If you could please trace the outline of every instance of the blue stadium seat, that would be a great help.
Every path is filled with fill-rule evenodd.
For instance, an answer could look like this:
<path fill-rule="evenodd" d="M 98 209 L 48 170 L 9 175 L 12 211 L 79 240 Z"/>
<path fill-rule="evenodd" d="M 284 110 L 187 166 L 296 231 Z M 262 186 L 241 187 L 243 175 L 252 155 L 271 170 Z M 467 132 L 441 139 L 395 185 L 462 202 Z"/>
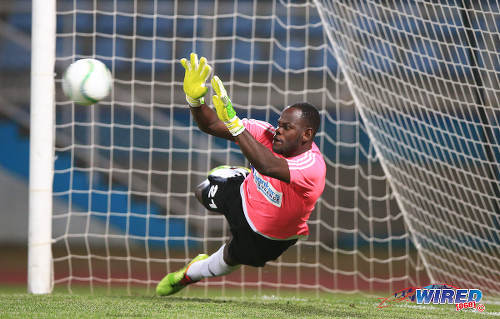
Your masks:
<path fill-rule="evenodd" d="M 148 17 L 138 16 L 136 20 L 136 34 L 140 36 L 151 37 L 153 37 L 154 33 L 154 19 L 150 17 Z"/>
<path fill-rule="evenodd" d="M 293 70 L 298 70 L 303 69 L 306 67 L 305 54 L 305 47 L 300 48 L 300 50 L 295 50 L 299 47 L 300 43 L 295 42 L 297 41 L 292 41 L 291 45 L 289 46 L 294 48 L 294 50 L 289 50 L 289 61 L 288 59 L 289 68 Z"/>
<path fill-rule="evenodd" d="M 234 18 L 232 17 L 222 17 L 215 20 L 216 24 L 216 36 L 220 37 L 223 36 L 232 36 L 234 33 L 233 26 L 234 22 Z"/>
<path fill-rule="evenodd" d="M 286 18 L 283 25 L 278 22 L 278 21 L 280 18 L 278 17 L 274 24 L 274 29 L 272 35 L 280 44 L 285 45 L 286 45 L 287 29 L 284 24 L 286 24 Z"/>
<path fill-rule="evenodd" d="M 312 26 L 308 27 L 309 37 L 310 38 L 313 40 L 314 39 L 319 39 L 323 38 L 323 26 L 321 25 L 317 25 L 319 26 Z"/>
<path fill-rule="evenodd" d="M 135 41 L 136 50 L 135 55 L 136 58 L 145 59 L 150 61 L 153 57 L 153 40 L 137 39 Z"/>
<path fill-rule="evenodd" d="M 23 69 L 29 69 L 31 60 L 31 53 L 26 48 L 22 47 L 15 43 L 8 41 L 10 42 L 4 42 L 0 47 L 0 68 L 4 70 L 11 70 L 13 71 Z"/>
<path fill-rule="evenodd" d="M 438 74 L 440 66 L 438 61 L 435 59 L 442 59 L 439 46 L 437 43 L 426 40 L 415 38 L 414 45 L 409 49 L 413 53 L 409 59 L 409 63 L 411 67 L 420 71 L 424 73 L 431 74 Z"/>
<path fill-rule="evenodd" d="M 338 62 L 336 58 L 333 55 L 329 54 L 328 53 L 327 60 L 327 64 L 329 69 L 335 74 L 338 70 Z"/>
<path fill-rule="evenodd" d="M 255 23 L 255 36 L 261 38 L 269 38 L 273 35 L 272 24 L 272 20 L 270 19 L 265 18 L 261 19 L 257 19 Z"/>
<path fill-rule="evenodd" d="M 158 37 L 171 38 L 173 37 L 174 27 L 174 18 L 166 17 L 157 17 L 156 22 L 156 36 Z"/>
<path fill-rule="evenodd" d="M 0 68 L 7 70 L 14 70 L 30 68 L 31 53 L 29 49 L 23 47 L 18 44 L 11 41 L 3 41 L 0 47 Z M 9 15 L 8 20 L 9 24 L 20 31 L 26 33 L 27 38 L 31 32 L 31 13 L 15 13 Z"/>
<path fill-rule="evenodd" d="M 12 13 L 11 15 L 10 13 L 8 20 L 8 24 L 9 24 L 17 29 L 26 33 L 29 34 L 31 33 L 31 13 Z"/>
<path fill-rule="evenodd" d="M 378 41 L 363 51 L 363 61 L 370 65 L 376 70 L 381 71 L 387 73 L 392 73 L 394 65 L 393 64 L 394 57 L 391 48 L 391 44 L 382 41 Z"/>
<path fill-rule="evenodd" d="M 96 16 L 96 32 L 101 33 L 113 35 L 114 23 L 114 16 L 112 15 L 98 14 Z"/>
<path fill-rule="evenodd" d="M 252 52 L 251 47 L 252 46 L 251 41 L 246 41 L 238 39 L 234 41 L 235 45 L 234 51 L 235 53 L 235 57 L 246 61 L 250 61 L 251 56 Z"/>
<path fill-rule="evenodd" d="M 286 51 L 280 48 L 278 45 L 274 44 L 273 45 L 273 54 L 272 58 L 273 62 L 283 68 L 286 68 Z"/>
<path fill-rule="evenodd" d="M 74 23 L 76 28 L 76 32 L 87 33 L 92 33 L 94 30 L 94 18 L 92 14 L 77 13 L 74 17 L 74 19 L 73 23 Z"/>
<path fill-rule="evenodd" d="M 173 48 L 172 43 L 171 41 L 167 41 L 157 40 L 156 43 L 155 47 L 156 53 L 156 59 L 165 60 L 172 60 L 176 58 L 173 55 Z M 158 63 L 160 62 L 156 63 L 155 68 L 158 71 L 163 71 L 167 70 L 170 66 L 169 64 L 163 63 Z"/>
<path fill-rule="evenodd" d="M 177 18 L 176 23 L 176 35 L 174 36 L 180 37 L 191 38 L 196 35 L 194 28 L 194 19 L 192 18 Z M 201 31 L 200 26 L 198 23 L 198 33 L 199 35 Z"/>
<path fill-rule="evenodd" d="M 111 38 L 99 36 L 96 39 L 96 45 L 95 50 L 96 54 L 102 56 L 112 58 L 116 56 L 129 56 L 129 54 L 125 55 L 124 53 L 130 51 L 131 49 L 129 46 L 127 41 L 119 38 Z M 130 64 L 124 61 L 119 59 L 115 59 L 115 70 L 117 71 L 129 67 Z M 113 56 L 113 43 L 115 46 L 115 50 L 116 54 L 117 55 Z"/>
<path fill-rule="evenodd" d="M 133 33 L 133 29 L 134 23 L 133 18 L 134 17 L 117 14 L 116 17 L 115 33 L 121 35 L 132 35 Z"/>
<path fill-rule="evenodd" d="M 237 17 L 236 24 L 236 35 L 241 37 L 248 38 L 252 38 L 253 34 L 252 35 L 253 19 L 246 18 L 242 17 Z"/>
<path fill-rule="evenodd" d="M 305 47 L 301 46 L 299 42 L 294 41 L 290 41 L 289 48 L 294 48 L 294 50 L 288 50 L 288 61 L 287 58 L 287 53 L 286 48 L 282 49 L 278 46 L 274 44 L 272 61 L 281 67 L 294 70 L 304 69 L 306 64 L 305 57 Z"/>

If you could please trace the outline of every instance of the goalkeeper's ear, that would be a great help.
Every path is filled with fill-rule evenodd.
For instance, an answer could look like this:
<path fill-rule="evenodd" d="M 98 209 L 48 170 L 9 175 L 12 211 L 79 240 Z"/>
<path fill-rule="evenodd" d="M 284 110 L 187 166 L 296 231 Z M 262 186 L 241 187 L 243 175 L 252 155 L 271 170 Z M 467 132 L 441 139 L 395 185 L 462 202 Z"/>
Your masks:
<path fill-rule="evenodd" d="M 305 128 L 302 135 L 302 142 L 305 143 L 310 141 L 314 139 L 313 129 L 309 127 L 307 128 Z"/>

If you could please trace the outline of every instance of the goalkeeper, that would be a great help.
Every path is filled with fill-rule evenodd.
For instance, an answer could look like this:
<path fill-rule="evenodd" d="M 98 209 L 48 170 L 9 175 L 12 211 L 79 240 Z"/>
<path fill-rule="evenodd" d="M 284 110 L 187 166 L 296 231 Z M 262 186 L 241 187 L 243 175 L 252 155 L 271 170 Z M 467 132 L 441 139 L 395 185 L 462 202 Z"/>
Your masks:
<path fill-rule="evenodd" d="M 306 237 L 309 232 L 306 222 L 323 190 L 325 183 L 326 167 L 322 155 L 313 140 L 320 124 L 320 116 L 315 107 L 307 103 L 298 103 L 285 108 L 281 114 L 276 127 L 266 122 L 250 119 L 241 119 L 237 116 L 221 80 L 215 75 L 210 83 L 217 94 L 212 97 L 216 112 L 205 103 L 204 97 L 208 90 L 204 85 L 212 70 L 204 57 L 199 60 L 195 53 L 191 53 L 190 60 L 181 59 L 181 63 L 185 69 L 184 89 L 191 112 L 200 129 L 209 134 L 236 142 L 251 165 L 251 171 L 245 168 L 224 166 L 212 170 L 207 179 L 197 187 L 196 196 L 206 208 L 223 214 L 228 222 L 232 236 L 228 242 L 212 255 L 200 254 L 181 270 L 169 274 L 163 278 L 156 288 L 157 294 L 163 296 L 173 294 L 190 284 L 205 278 L 226 275 L 242 264 L 258 267 L 264 266 L 266 262 L 277 258 L 300 237 Z"/>

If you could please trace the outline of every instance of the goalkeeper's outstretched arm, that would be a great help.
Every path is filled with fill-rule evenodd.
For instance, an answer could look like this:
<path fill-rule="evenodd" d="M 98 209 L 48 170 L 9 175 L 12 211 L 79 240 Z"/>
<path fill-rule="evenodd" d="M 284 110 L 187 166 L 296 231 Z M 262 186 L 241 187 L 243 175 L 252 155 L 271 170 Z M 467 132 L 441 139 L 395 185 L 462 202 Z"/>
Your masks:
<path fill-rule="evenodd" d="M 217 94 L 213 96 L 213 102 L 216 108 L 216 112 L 207 105 L 204 100 L 204 96 L 208 90 L 204 85 L 211 72 L 211 68 L 207 63 L 206 58 L 202 57 L 198 62 L 198 57 L 195 53 L 191 53 L 189 62 L 184 58 L 180 61 L 185 69 L 185 74 L 183 86 L 187 101 L 190 106 L 191 112 L 198 126 L 202 131 L 215 136 L 238 142 L 243 153 L 257 171 L 264 175 L 279 179 L 288 183 L 290 180 L 290 174 L 287 161 L 282 158 L 276 156 L 268 149 L 261 144 L 245 129 L 241 120 L 236 115 L 226 91 L 220 79 L 216 76 L 212 79 L 212 85 Z"/>
<path fill-rule="evenodd" d="M 221 81 L 216 75 L 211 82 L 214 89 L 217 94 L 213 96 L 213 104 L 215 105 L 217 116 L 222 122 L 238 144 L 243 153 L 255 169 L 260 173 L 267 176 L 273 177 L 288 183 L 290 182 L 290 174 L 288 164 L 286 160 L 273 154 L 270 150 L 256 140 L 244 127 L 242 122 L 236 114 L 231 102 Z"/>
<path fill-rule="evenodd" d="M 192 114 L 200 130 L 208 134 L 218 137 L 233 141 L 235 140 L 229 131 L 226 126 L 217 116 L 216 112 L 206 104 L 202 104 L 200 107 L 194 108 L 190 108 Z"/>

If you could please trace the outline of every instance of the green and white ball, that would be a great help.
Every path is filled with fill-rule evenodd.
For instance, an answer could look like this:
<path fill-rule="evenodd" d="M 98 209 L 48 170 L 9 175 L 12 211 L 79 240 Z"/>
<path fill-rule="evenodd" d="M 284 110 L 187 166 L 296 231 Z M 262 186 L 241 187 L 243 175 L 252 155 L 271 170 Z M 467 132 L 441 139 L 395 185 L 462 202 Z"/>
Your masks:
<path fill-rule="evenodd" d="M 108 96 L 112 86 L 112 77 L 111 73 L 104 63 L 95 59 L 80 59 L 69 66 L 64 75 L 62 84 L 65 95 L 74 102 L 83 105 L 90 105 L 98 102 Z"/>

